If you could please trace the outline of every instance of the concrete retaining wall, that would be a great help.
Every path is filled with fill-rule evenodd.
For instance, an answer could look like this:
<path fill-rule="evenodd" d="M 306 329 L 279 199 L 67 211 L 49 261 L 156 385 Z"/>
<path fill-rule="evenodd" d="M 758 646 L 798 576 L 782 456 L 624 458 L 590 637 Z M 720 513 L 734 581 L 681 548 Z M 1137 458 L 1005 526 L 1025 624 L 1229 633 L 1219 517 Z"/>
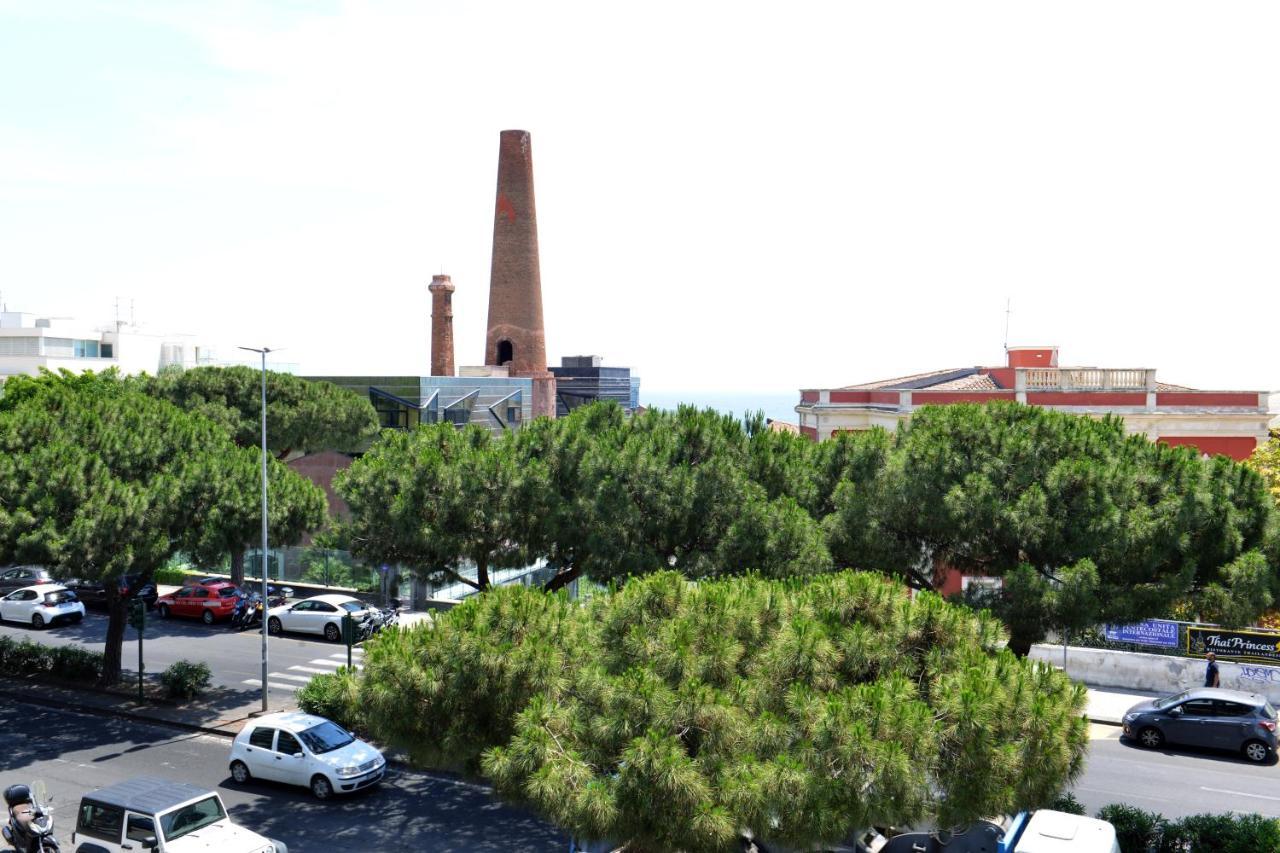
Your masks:
<path fill-rule="evenodd" d="M 1066 655 L 1066 673 L 1074 680 L 1093 686 L 1159 693 L 1172 693 L 1203 684 L 1206 663 L 1202 659 L 1070 646 Z M 1219 661 L 1220 687 L 1263 694 L 1275 704 L 1280 704 L 1280 667 Z M 1030 658 L 1047 662 L 1058 667 L 1063 667 L 1063 647 L 1059 645 L 1038 644 L 1032 647 Z"/>

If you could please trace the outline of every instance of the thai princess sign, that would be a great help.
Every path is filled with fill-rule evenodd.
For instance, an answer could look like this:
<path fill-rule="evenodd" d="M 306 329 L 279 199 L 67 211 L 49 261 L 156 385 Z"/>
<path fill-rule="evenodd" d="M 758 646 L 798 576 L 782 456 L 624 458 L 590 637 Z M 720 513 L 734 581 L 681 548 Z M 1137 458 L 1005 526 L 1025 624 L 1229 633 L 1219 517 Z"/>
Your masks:
<path fill-rule="evenodd" d="M 1219 659 L 1268 663 L 1280 663 L 1280 633 L 1271 633 L 1223 630 L 1218 628 L 1188 627 L 1187 652 L 1200 657 L 1212 651 Z"/>

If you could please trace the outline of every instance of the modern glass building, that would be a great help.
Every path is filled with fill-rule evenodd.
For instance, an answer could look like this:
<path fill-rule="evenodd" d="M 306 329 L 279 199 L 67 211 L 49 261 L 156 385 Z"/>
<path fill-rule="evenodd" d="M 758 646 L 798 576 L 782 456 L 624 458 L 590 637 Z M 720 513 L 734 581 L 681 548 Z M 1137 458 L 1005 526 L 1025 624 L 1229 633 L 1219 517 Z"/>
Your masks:
<path fill-rule="evenodd" d="M 532 379 L 492 375 L 447 377 L 439 376 L 313 376 L 304 378 L 333 383 L 367 397 L 375 409 L 384 428 L 410 429 L 418 425 L 448 422 L 460 427 L 469 424 L 500 432 L 518 428 L 531 417 Z"/>
<path fill-rule="evenodd" d="M 557 405 L 557 417 L 562 417 L 581 405 L 602 400 L 613 400 L 628 413 L 634 411 L 638 405 L 640 378 L 631 376 L 630 367 L 603 367 L 601 356 L 563 356 L 561 366 L 549 368 L 556 379 Z"/>

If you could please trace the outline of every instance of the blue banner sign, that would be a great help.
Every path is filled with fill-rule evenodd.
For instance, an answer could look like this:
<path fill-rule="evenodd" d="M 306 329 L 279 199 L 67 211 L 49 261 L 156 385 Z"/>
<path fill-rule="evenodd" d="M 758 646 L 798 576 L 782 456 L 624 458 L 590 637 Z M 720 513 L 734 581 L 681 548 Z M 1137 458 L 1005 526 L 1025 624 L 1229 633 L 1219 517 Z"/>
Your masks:
<path fill-rule="evenodd" d="M 1178 622 L 1163 620 L 1148 620 L 1139 623 L 1117 626 L 1108 624 L 1105 628 L 1105 636 L 1109 641 L 1130 643 L 1171 648 L 1179 647 Z"/>

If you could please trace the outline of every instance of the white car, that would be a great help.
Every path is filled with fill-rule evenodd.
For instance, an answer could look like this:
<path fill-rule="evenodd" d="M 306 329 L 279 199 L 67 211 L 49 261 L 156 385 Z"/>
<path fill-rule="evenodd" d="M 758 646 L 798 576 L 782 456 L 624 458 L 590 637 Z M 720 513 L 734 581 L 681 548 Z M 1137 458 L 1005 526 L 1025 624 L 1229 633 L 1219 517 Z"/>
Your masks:
<path fill-rule="evenodd" d="M 284 631 L 323 635 L 328 641 L 337 642 L 341 639 L 341 628 L 343 616 L 349 613 L 357 623 L 370 609 L 368 605 L 350 596 L 334 594 L 323 594 L 272 608 L 268 612 L 268 632 L 277 635 Z"/>
<path fill-rule="evenodd" d="M 186 783 L 149 777 L 128 780 L 85 794 L 81 801 L 75 830 L 70 838 L 74 849 L 83 853 L 123 853 L 127 851 L 158 851 L 168 853 L 287 853 L 286 845 L 232 823 L 218 794 Z"/>
<path fill-rule="evenodd" d="M 85 611 L 83 603 L 78 600 L 74 592 L 59 584 L 39 584 L 14 591 L 0 598 L 0 622 L 5 620 L 28 624 L 37 629 L 63 621 L 78 623 L 83 619 Z"/>
<path fill-rule="evenodd" d="M 382 779 L 386 768 L 385 758 L 378 750 L 330 720 L 298 711 L 263 715 L 247 723 L 233 741 L 229 769 L 235 782 L 243 784 L 254 778 L 308 787 L 316 798 L 324 800 L 339 792 L 348 793 L 373 785 Z"/>

